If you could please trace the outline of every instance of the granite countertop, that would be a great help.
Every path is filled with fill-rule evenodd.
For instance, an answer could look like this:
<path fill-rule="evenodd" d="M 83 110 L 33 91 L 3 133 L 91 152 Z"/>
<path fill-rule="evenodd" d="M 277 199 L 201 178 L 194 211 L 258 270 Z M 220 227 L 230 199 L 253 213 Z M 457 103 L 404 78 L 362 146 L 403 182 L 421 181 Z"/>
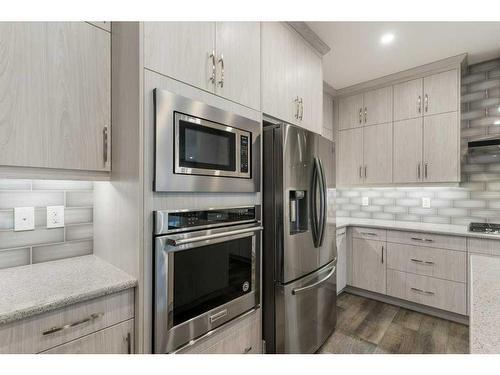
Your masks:
<path fill-rule="evenodd" d="M 500 353 L 500 258 L 474 254 L 470 258 L 470 353 L 475 354 Z"/>
<path fill-rule="evenodd" d="M 25 318 L 69 305 L 134 287 L 137 285 L 137 280 L 121 270 L 93 255 L 78 257 L 0 270 L 0 325 Z"/>
<path fill-rule="evenodd" d="M 469 232 L 467 226 L 463 225 L 439 224 L 415 222 L 397 221 L 370 219 L 344 218 L 333 219 L 335 218 L 328 218 L 329 223 L 335 223 L 337 228 L 340 228 L 350 226 L 357 226 L 388 229 L 399 230 L 422 232 L 450 235 L 483 238 L 500 240 L 500 235 L 488 234 L 473 232 Z"/>

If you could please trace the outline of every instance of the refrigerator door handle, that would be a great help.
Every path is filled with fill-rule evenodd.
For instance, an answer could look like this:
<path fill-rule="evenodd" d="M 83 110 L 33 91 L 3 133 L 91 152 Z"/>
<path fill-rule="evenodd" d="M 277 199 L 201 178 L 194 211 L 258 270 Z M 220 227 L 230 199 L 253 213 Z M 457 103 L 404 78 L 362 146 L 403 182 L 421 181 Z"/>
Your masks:
<path fill-rule="evenodd" d="M 320 235 L 319 230 L 318 216 L 317 207 L 317 192 L 319 177 L 319 165 L 318 160 L 316 157 L 314 160 L 312 179 L 311 186 L 311 197 L 310 201 L 311 209 L 311 220 L 312 232 L 314 247 L 319 247 L 319 239 Z"/>
<path fill-rule="evenodd" d="M 318 159 L 319 168 L 320 174 L 319 173 L 320 185 L 320 206 L 321 204 L 320 211 L 320 219 L 319 242 L 318 247 L 322 247 L 324 236 L 326 224 L 327 196 L 326 182 L 324 172 L 323 165 L 320 159 Z"/>
<path fill-rule="evenodd" d="M 295 295 L 302 292 L 312 289 L 320 285 L 328 280 L 333 274 L 335 271 L 336 267 L 334 264 L 329 270 L 330 272 L 323 278 L 319 280 L 318 281 L 303 287 L 294 289 L 292 290 L 292 294 Z"/>

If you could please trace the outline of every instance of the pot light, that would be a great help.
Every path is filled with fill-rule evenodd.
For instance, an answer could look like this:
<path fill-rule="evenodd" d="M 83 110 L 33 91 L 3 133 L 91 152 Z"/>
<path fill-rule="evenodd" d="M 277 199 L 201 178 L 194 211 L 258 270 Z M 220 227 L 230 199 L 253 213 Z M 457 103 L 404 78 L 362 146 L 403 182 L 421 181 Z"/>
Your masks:
<path fill-rule="evenodd" d="M 383 34 L 380 40 L 381 44 L 386 45 L 391 43 L 394 41 L 395 35 L 392 33 L 385 33 L 387 34 Z"/>
<path fill-rule="evenodd" d="M 495 122 L 494 120 L 494 125 L 500 125 L 500 120 L 496 120 Z"/>

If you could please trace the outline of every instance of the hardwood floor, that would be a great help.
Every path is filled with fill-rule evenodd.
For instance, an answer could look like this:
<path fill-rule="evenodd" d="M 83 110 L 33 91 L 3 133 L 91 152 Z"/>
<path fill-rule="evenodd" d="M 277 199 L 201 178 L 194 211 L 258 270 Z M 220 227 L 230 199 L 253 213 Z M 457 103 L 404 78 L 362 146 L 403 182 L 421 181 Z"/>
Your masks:
<path fill-rule="evenodd" d="M 317 353 L 324 354 L 363 354 L 376 353 L 389 354 L 446 353 L 463 354 L 469 352 L 469 335 L 467 326 L 366 298 L 343 292 L 339 295 L 337 301 L 337 327 L 335 331 Z"/>

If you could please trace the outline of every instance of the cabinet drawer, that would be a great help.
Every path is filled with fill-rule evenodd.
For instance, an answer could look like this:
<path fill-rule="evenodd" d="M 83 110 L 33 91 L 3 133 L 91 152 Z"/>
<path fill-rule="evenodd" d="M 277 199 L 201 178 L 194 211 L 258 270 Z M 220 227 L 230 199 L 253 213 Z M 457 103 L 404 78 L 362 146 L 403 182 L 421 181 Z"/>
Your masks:
<path fill-rule="evenodd" d="M 40 353 L 43 354 L 130 354 L 134 353 L 133 342 L 134 344 L 134 318 L 91 334 Z"/>
<path fill-rule="evenodd" d="M 496 256 L 500 256 L 500 240 L 490 239 L 472 238 L 468 238 L 468 248 L 469 252 L 473 253 L 477 253 Z"/>
<path fill-rule="evenodd" d="M 413 273 L 421 275 L 430 276 L 453 281 L 462 282 L 466 282 L 466 253 L 449 250 L 425 247 L 403 244 L 387 243 L 387 267 L 395 270 Z"/>
<path fill-rule="evenodd" d="M 386 232 L 388 232 L 384 229 L 379 229 L 360 227 L 354 227 L 352 230 L 352 236 L 355 238 L 367 239 L 371 240 L 386 241 Z"/>
<path fill-rule="evenodd" d="M 466 238 L 459 236 L 453 236 L 427 233 L 423 232 L 410 232 L 389 230 L 391 231 L 387 231 L 387 241 L 397 243 L 416 245 L 423 247 L 429 247 L 446 249 L 462 251 L 466 251 Z"/>
<path fill-rule="evenodd" d="M 426 276 L 422 276 L 389 269 L 387 272 L 387 294 L 391 296 L 417 303 L 441 309 L 464 315 L 466 314 L 466 284 L 444 280 Z"/>
<path fill-rule="evenodd" d="M 262 342 L 260 309 L 244 317 L 240 320 L 228 324 L 228 326 L 219 331 L 215 331 L 214 333 L 190 346 L 185 347 L 177 352 L 179 354 L 258 354 L 262 353 Z"/>
<path fill-rule="evenodd" d="M 38 353 L 81 337 L 130 319 L 134 317 L 134 288 L 121 292 L 72 305 L 36 316 L 0 326 L 0 353 Z"/>

